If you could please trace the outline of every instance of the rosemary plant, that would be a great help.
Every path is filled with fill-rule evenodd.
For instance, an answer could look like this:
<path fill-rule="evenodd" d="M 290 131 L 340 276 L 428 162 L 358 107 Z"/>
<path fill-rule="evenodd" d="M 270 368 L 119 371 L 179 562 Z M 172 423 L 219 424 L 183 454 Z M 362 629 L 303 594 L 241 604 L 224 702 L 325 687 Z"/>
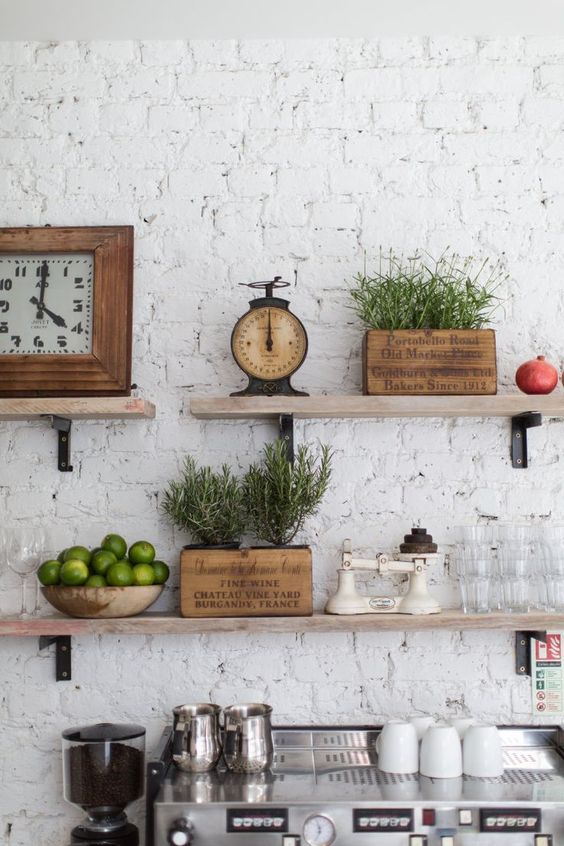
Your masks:
<path fill-rule="evenodd" d="M 321 501 L 327 490 L 331 474 L 331 453 L 328 446 L 322 445 L 319 457 L 314 456 L 308 446 L 302 445 L 298 448 L 293 465 L 288 460 L 284 441 L 277 441 L 264 447 L 262 463 L 250 467 L 242 482 L 251 529 L 258 538 L 278 546 L 289 544 L 303 527 L 305 520 L 316 512 Z"/>
<path fill-rule="evenodd" d="M 240 482 L 233 474 L 228 465 L 223 465 L 220 473 L 207 466 L 199 467 L 191 456 L 185 458 L 183 473 L 179 480 L 170 482 L 168 488 L 164 491 L 161 509 L 176 527 L 189 532 L 194 540 L 203 545 L 215 545 L 238 541 L 245 528 L 245 513 L 242 487 Z"/>
<path fill-rule="evenodd" d="M 385 256 L 380 252 L 379 268 L 374 275 L 358 274 L 351 289 L 352 307 L 367 328 L 388 330 L 409 329 L 480 329 L 488 324 L 501 301 L 496 292 L 507 277 L 499 263 L 491 264 L 487 258 L 477 266 L 472 258 L 462 258 L 455 253 L 442 255 L 437 260 L 419 254 L 405 260 L 390 252 Z"/>

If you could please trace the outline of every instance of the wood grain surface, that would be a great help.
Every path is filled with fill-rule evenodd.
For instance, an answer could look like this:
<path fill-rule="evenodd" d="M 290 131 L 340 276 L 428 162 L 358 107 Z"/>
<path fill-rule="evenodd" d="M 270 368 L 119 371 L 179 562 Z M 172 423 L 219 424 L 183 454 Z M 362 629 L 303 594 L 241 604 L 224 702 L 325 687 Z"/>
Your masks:
<path fill-rule="evenodd" d="M 310 547 L 264 548 L 251 548 L 238 549 L 186 548 L 181 551 L 180 597 L 181 613 L 184 617 L 230 617 L 311 615 L 313 610 L 312 603 L 312 556 Z"/>
<path fill-rule="evenodd" d="M 190 400 L 190 411 L 195 417 L 203 419 L 276 419 L 282 414 L 293 414 L 296 419 L 326 418 L 386 418 L 403 417 L 407 418 L 428 417 L 508 417 L 534 411 L 553 417 L 564 417 L 564 395 L 560 389 L 549 395 L 526 395 L 522 393 L 482 397 L 434 396 L 397 396 L 325 395 L 302 397 L 264 397 L 192 396 Z"/>
<path fill-rule="evenodd" d="M 486 330 L 401 330 L 395 331 L 371 330 L 365 333 L 363 347 L 363 392 L 368 395 L 489 395 L 497 393 L 497 383 L 495 331 Z"/>
<path fill-rule="evenodd" d="M 120 397 L 95 397 L 75 398 L 60 397 L 56 398 L 16 398 L 12 399 L 0 398 L 0 420 L 23 420 L 55 415 L 69 419 L 139 419 L 154 418 L 156 412 L 155 405 L 151 402 L 142 398 Z"/>
<path fill-rule="evenodd" d="M 37 637 L 41 635 L 150 634 L 201 634 L 226 632 L 275 633 L 279 632 L 302 633 L 322 633 L 440 630 L 453 630 L 558 631 L 564 629 L 564 614 L 536 612 L 521 614 L 511 613 L 465 614 L 459 609 L 448 609 L 439 614 L 419 616 L 397 614 L 335 615 L 316 613 L 309 617 L 275 617 L 185 618 L 164 613 L 145 613 L 132 618 L 95 620 L 71 618 L 56 614 L 44 617 L 20 619 L 14 617 L 0 618 L 0 636 L 23 637 Z"/>

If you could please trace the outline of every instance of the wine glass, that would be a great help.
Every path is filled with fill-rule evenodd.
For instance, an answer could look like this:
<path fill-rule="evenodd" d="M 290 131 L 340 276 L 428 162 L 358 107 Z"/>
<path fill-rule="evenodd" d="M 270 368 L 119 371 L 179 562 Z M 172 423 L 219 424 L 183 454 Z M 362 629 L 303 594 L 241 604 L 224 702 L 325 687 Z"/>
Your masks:
<path fill-rule="evenodd" d="M 26 588 L 29 575 L 35 572 L 39 563 L 39 559 L 45 544 L 45 533 L 43 528 L 28 526 L 4 529 L 2 533 L 2 548 L 8 568 L 20 577 L 22 584 L 20 617 L 31 616 L 27 609 L 26 596 Z M 37 592 L 34 604 L 34 612 L 37 608 Z"/>

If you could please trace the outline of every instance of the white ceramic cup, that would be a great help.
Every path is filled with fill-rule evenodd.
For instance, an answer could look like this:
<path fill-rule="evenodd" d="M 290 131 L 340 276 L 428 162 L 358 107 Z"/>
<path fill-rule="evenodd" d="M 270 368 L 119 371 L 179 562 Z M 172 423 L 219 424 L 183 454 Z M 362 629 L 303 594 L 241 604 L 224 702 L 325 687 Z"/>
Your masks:
<path fill-rule="evenodd" d="M 477 724 L 468 728 L 463 741 L 463 771 L 467 776 L 482 777 L 498 777 L 502 775 L 504 770 L 503 763 L 503 753 L 500 735 L 496 726 L 483 724 Z"/>
<path fill-rule="evenodd" d="M 454 726 L 443 724 L 437 724 L 429 727 L 422 739 L 420 757 L 420 774 L 433 778 L 459 778 L 462 774 L 462 752 L 460 739 L 457 731 Z"/>
<path fill-rule="evenodd" d="M 475 724 L 474 718 L 458 717 L 449 719 L 449 724 L 455 727 L 458 733 L 461 740 L 463 739 L 469 727 Z"/>
<path fill-rule="evenodd" d="M 421 797 L 426 800 L 436 801 L 458 801 L 462 799 L 463 793 L 463 780 L 462 776 L 454 778 L 431 778 L 424 776 L 420 776 L 419 782 L 421 793 Z"/>
<path fill-rule="evenodd" d="M 419 766 L 419 748 L 416 729 L 411 723 L 401 720 L 390 720 L 385 724 L 379 737 L 378 752 L 378 767 L 384 772 L 401 774 L 417 773 Z"/>
<path fill-rule="evenodd" d="M 429 715 L 411 715 L 406 719 L 415 727 L 417 735 L 419 741 L 421 741 L 425 733 L 430 726 L 434 724 L 435 721 L 433 717 Z"/>

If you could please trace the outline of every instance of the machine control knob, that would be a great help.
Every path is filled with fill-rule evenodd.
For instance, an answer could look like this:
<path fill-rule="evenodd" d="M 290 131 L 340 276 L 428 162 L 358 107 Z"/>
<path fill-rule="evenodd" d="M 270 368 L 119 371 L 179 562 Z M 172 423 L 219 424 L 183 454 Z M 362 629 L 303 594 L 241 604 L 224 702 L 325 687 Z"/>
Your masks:
<path fill-rule="evenodd" d="M 552 846 L 553 842 L 552 835 L 536 834 L 534 840 L 535 846 Z"/>
<path fill-rule="evenodd" d="M 193 827 L 191 821 L 186 818 L 178 818 L 173 822 L 168 834 L 168 843 L 172 846 L 189 846 L 192 840 L 192 831 Z"/>

